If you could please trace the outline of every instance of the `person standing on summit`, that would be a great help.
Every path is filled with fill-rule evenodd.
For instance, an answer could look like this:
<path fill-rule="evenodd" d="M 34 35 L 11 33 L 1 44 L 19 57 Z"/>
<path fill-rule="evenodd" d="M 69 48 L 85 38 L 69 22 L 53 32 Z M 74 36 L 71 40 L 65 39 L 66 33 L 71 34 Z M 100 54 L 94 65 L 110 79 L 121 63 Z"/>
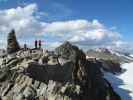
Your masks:
<path fill-rule="evenodd" d="M 37 41 L 39 42 L 39 48 L 40 50 L 42 45 L 41 41 L 42 40 Z"/>
<path fill-rule="evenodd" d="M 38 42 L 39 41 L 35 40 L 35 49 L 39 48 L 38 47 Z"/>

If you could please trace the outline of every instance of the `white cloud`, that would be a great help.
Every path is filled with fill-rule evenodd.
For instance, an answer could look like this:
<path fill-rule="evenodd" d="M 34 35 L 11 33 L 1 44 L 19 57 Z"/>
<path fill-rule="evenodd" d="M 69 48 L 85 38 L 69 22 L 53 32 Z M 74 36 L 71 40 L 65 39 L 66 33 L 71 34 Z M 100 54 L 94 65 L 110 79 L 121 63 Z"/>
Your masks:
<path fill-rule="evenodd" d="M 61 33 L 66 33 L 67 31 L 67 33 L 83 30 L 94 29 L 98 28 L 102 28 L 104 26 L 101 24 L 96 20 L 92 21 L 94 22 L 89 22 L 86 20 L 72 20 L 70 21 L 62 21 L 54 22 L 50 23 L 46 26 L 45 31 L 51 33 L 58 33 L 56 34 Z"/>
<path fill-rule="evenodd" d="M 114 42 L 116 42 L 120 39 L 121 35 L 117 32 L 113 31 L 110 29 L 106 27 L 97 20 L 90 21 L 86 20 L 70 20 L 72 21 L 68 21 L 56 22 L 48 23 L 44 29 L 44 32 L 47 33 L 53 34 L 54 36 L 58 36 L 64 40 L 67 40 L 71 42 L 83 45 L 88 45 L 86 44 L 91 45 L 89 44 L 98 45 L 106 45 L 104 44 L 109 45 L 114 44 Z"/>
<path fill-rule="evenodd" d="M 63 43 L 56 41 L 58 42 L 53 42 L 52 44 L 50 43 L 46 44 L 45 47 L 46 48 L 52 50 L 53 50 L 57 47 L 61 45 Z"/>
<path fill-rule="evenodd" d="M 59 21 L 48 23 L 44 22 L 46 21 L 41 21 L 37 18 L 39 18 L 39 15 L 36 16 L 36 12 L 37 13 L 39 14 L 37 10 L 38 8 L 36 4 L 29 4 L 24 7 L 20 7 L 2 10 L 0 10 L 0 33 L 3 37 L 5 34 L 5 39 L 6 37 L 8 32 L 13 28 L 14 28 L 19 38 L 23 37 L 27 37 L 32 38 L 39 34 L 40 35 L 45 37 L 46 36 L 50 37 L 47 39 L 52 39 L 52 42 L 47 43 L 53 43 L 50 47 L 54 47 L 61 43 L 62 41 L 66 41 L 67 40 L 76 44 L 87 46 L 91 45 L 98 46 L 116 45 L 117 46 L 121 36 L 120 33 L 117 32 L 111 29 L 106 27 L 105 25 L 101 23 L 97 20 L 90 21 L 82 19 L 65 21 Z M 2 37 L 0 37 L 0 38 L 4 38 Z"/>
<path fill-rule="evenodd" d="M 45 23 L 42 23 L 37 20 L 34 15 L 37 10 L 37 5 L 35 4 L 31 4 L 24 7 L 25 8 L 20 7 L 4 10 L 0 10 L 0 32 L 4 34 L 9 32 L 11 29 L 15 29 L 17 34 L 20 35 L 28 34 L 32 34 L 41 33 Z"/>

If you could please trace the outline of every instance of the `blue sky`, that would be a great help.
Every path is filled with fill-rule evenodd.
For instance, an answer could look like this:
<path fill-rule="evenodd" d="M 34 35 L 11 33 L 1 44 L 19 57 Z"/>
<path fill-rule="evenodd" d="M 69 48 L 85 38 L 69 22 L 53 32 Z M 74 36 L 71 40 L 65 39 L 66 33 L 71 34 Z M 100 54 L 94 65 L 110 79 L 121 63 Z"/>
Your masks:
<path fill-rule="evenodd" d="M 133 33 L 133 19 L 132 21 L 133 15 L 133 0 L 13 0 L 15 1 L 7 0 L 0 0 L 0 10 L 2 11 L 6 9 L 17 8 L 18 6 L 22 8 L 34 3 L 37 7 L 37 11 L 36 11 L 31 15 L 36 17 L 39 22 L 44 22 L 50 24 L 50 23 L 59 22 L 75 21 L 80 20 L 84 20 L 93 23 L 94 20 L 96 20 L 108 30 L 112 32 L 116 32 L 120 34 L 121 36 L 119 40 L 120 41 L 123 43 L 123 42 L 127 42 L 125 43 L 123 44 L 126 44 L 130 42 L 130 44 L 132 43 Z M 59 38 L 61 38 L 60 36 L 48 34 L 44 33 L 47 34 L 39 37 L 42 38 L 47 37 L 47 41 L 52 41 L 57 43 Z M 64 32 L 64 36 L 66 36 L 67 32 L 71 34 L 71 32 L 65 31 L 66 32 L 62 31 Z M 84 42 L 90 42 L 89 38 L 88 37 Z M 82 44 L 83 42 L 84 41 L 81 41 L 82 43 L 78 43 L 81 42 L 79 41 L 76 43 Z M 64 38 L 60 40 L 63 41 L 68 39 L 66 38 L 65 40 Z M 50 33 L 52 31 L 46 31 Z M 20 38 L 20 40 L 23 40 L 23 38 Z"/>

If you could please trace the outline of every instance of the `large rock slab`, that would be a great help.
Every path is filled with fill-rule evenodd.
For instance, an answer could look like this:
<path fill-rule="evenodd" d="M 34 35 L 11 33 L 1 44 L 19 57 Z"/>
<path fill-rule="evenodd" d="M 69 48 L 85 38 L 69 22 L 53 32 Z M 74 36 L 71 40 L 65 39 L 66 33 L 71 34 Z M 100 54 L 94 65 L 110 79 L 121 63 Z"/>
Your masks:
<path fill-rule="evenodd" d="M 58 81 L 63 82 L 68 82 L 72 81 L 73 64 L 72 62 L 68 62 L 66 63 L 62 66 L 58 64 L 52 65 L 40 65 L 36 63 L 30 63 L 28 68 L 25 70 L 25 74 L 29 76 L 34 79 L 35 79 L 39 81 L 46 82 L 50 80 Z"/>

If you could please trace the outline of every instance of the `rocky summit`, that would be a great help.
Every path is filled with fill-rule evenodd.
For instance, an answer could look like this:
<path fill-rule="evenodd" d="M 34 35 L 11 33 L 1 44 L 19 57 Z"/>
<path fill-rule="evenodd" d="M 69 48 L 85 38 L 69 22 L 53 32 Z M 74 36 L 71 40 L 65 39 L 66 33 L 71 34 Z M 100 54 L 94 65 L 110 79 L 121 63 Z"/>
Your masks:
<path fill-rule="evenodd" d="M 121 100 L 120 96 L 114 91 L 111 85 L 103 76 L 101 69 L 103 65 L 102 62 L 99 61 L 95 59 L 86 59 L 86 56 L 84 52 L 77 47 L 67 42 L 56 48 L 53 52 L 41 49 L 30 49 L 24 50 L 20 49 L 20 48 L 16 40 L 14 35 L 14 31 L 13 31 L 9 34 L 8 43 L 7 56 L 1 58 L 0 59 L 1 62 L 0 67 L 0 99 L 3 100 Z M 8 56 L 9 54 L 12 55 L 12 53 L 14 54 L 15 52 L 15 56 Z"/>

